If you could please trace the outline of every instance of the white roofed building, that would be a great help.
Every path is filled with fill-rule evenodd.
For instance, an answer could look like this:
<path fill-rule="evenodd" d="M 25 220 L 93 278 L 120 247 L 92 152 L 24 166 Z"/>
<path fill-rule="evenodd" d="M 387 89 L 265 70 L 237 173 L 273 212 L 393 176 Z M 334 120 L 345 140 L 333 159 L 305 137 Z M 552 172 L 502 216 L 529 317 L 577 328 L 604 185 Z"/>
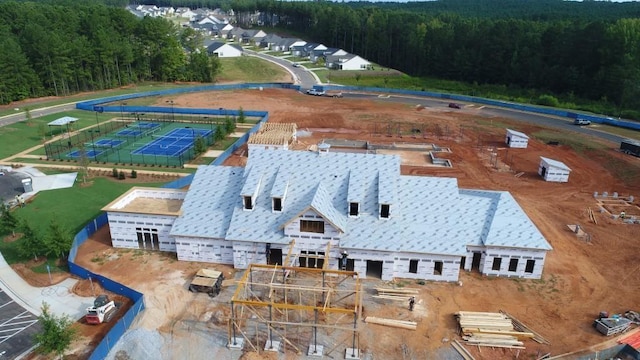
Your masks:
<path fill-rule="evenodd" d="M 538 174 L 546 181 L 553 182 L 568 182 L 569 175 L 571 170 L 568 166 L 563 163 L 559 161 L 547 158 L 541 156 L 540 159 L 541 159 L 538 170 Z"/>
<path fill-rule="evenodd" d="M 506 129 L 506 133 L 505 142 L 510 148 L 527 148 L 528 144 L 529 137 L 525 134 L 521 132 L 509 129 Z"/>
<path fill-rule="evenodd" d="M 238 268 L 246 268 L 252 263 L 267 263 L 320 268 L 327 262 L 329 269 L 337 269 L 341 253 L 347 252 L 346 268 L 366 276 L 389 280 L 396 277 L 444 281 L 457 281 L 461 269 L 478 271 L 486 275 L 531 278 L 540 278 L 550 245 L 508 192 L 458 189 L 457 179 L 400 175 L 400 157 L 388 155 L 318 151 L 275 151 L 256 147 L 251 149 L 246 167 L 210 166 L 199 167 L 169 234 L 179 259 L 231 264 Z M 134 233 L 129 241 L 137 239 Z M 121 243 L 113 241 L 114 247 Z"/>

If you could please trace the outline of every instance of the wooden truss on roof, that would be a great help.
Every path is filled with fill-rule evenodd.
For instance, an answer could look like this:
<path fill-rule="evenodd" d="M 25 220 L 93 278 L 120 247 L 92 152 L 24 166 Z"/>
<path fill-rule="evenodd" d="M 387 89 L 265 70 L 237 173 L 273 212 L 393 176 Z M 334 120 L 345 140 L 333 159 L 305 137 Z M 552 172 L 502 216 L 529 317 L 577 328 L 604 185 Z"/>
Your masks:
<path fill-rule="evenodd" d="M 229 347 L 235 346 L 239 343 L 250 344 L 246 349 L 254 351 L 271 350 L 269 345 L 277 344 L 277 351 L 289 349 L 299 354 L 306 353 L 307 349 L 326 348 L 323 344 L 331 344 L 332 348 L 325 351 L 323 355 L 327 356 L 338 348 L 358 349 L 358 328 L 362 310 L 362 284 L 356 272 L 335 270 L 273 265 L 250 264 L 240 280 L 231 300 L 231 317 L 229 325 Z"/>
<path fill-rule="evenodd" d="M 249 137 L 248 144 L 253 145 L 281 145 L 281 146 L 295 142 L 296 137 L 297 125 L 294 123 L 271 123 L 267 122 L 262 125 L 258 131 Z"/>

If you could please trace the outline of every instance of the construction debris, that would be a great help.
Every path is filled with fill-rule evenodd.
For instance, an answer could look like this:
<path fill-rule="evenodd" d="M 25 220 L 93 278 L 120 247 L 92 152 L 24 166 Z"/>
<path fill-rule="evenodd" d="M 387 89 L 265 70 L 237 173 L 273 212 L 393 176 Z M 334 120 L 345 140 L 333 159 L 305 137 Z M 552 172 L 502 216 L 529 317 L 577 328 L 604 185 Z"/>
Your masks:
<path fill-rule="evenodd" d="M 475 359 L 467 349 L 456 339 L 455 338 L 451 344 L 451 345 L 460 355 L 464 360 L 475 360 Z"/>
<path fill-rule="evenodd" d="M 592 222 L 596 225 L 597 225 L 597 221 L 594 214 L 593 210 L 589 207 L 588 210 L 589 217 Z"/>
<path fill-rule="evenodd" d="M 366 317 L 365 320 L 366 323 L 382 325 L 412 330 L 416 330 L 417 326 L 417 322 L 402 320 L 389 319 L 376 317 Z"/>

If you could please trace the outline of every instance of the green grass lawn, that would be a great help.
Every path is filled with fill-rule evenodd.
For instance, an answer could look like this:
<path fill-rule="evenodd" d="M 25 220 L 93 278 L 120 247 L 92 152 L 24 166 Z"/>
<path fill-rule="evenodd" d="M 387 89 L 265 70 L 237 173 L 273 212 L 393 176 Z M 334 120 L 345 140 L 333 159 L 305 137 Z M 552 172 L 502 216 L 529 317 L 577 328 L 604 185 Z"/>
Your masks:
<path fill-rule="evenodd" d="M 25 106 L 32 109 L 80 101 L 99 98 L 140 92 L 153 91 L 179 87 L 192 86 L 190 85 L 182 85 L 166 83 L 151 82 L 147 82 L 126 88 L 108 90 L 91 93 L 84 93 L 58 98 L 51 100 L 35 101 Z M 0 116 L 9 115 L 24 112 L 24 105 L 19 111 L 15 111 L 14 108 L 4 110 L 0 110 Z"/>
<path fill-rule="evenodd" d="M 249 56 L 234 58 L 221 58 L 220 61 L 222 66 L 222 70 L 218 80 L 222 81 L 255 82 L 269 82 L 287 75 L 287 72 L 279 66 L 265 60 Z"/>
<path fill-rule="evenodd" d="M 158 187 L 166 183 L 130 183 L 120 182 L 104 178 L 95 178 L 90 186 L 81 186 L 77 182 L 72 188 L 51 190 L 39 192 L 25 207 L 14 210 L 15 216 L 19 219 L 27 221 L 40 236 L 46 236 L 51 222 L 55 221 L 68 231 L 72 237 L 90 221 L 101 213 L 100 209 L 134 186 L 143 186 Z M 6 260 L 10 264 L 26 260 L 19 255 L 17 250 L 20 240 L 12 242 L 6 242 L 0 241 L 0 251 Z"/>

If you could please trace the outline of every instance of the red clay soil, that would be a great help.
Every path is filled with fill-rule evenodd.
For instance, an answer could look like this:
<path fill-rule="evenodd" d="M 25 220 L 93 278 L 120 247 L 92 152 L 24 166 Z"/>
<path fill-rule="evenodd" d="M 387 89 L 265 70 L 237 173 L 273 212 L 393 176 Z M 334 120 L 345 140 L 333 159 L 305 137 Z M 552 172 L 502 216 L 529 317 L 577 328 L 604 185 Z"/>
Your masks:
<path fill-rule="evenodd" d="M 505 149 L 503 143 L 504 129 L 493 126 L 494 121 L 531 135 L 543 128 L 501 118 L 490 118 L 475 106 L 452 111 L 443 104 L 442 108 L 418 108 L 407 105 L 367 100 L 317 98 L 284 90 L 266 89 L 178 95 L 171 98 L 177 107 L 224 108 L 269 111 L 271 122 L 296 122 L 299 130 L 310 129 L 312 136 L 299 138 L 298 149 L 305 149 L 324 139 L 334 138 L 384 142 L 433 143 L 452 150 L 437 155 L 452 160 L 453 168 L 439 168 L 428 166 L 402 166 L 403 174 L 456 177 L 461 188 L 469 188 L 510 191 L 553 247 L 547 257 L 542 280 L 528 280 L 484 277 L 477 273 L 461 272 L 460 283 L 427 282 L 424 286 L 409 280 L 397 279 L 395 284 L 421 289 L 415 311 L 409 312 L 405 304 L 379 302 L 365 294 L 365 315 L 418 321 L 417 331 L 363 324 L 359 347 L 382 359 L 402 359 L 403 347 L 415 358 L 430 358 L 438 348 L 449 347 L 449 340 L 459 339 L 453 314 L 458 311 L 506 311 L 550 341 L 552 345 L 541 345 L 528 340 L 519 355 L 524 360 L 550 352 L 555 355 L 590 347 L 608 340 L 592 328 L 591 323 L 601 310 L 617 313 L 630 309 L 639 310 L 640 268 L 640 225 L 624 224 L 599 211 L 593 192 L 617 192 L 622 196 L 635 195 L 636 206 L 640 197 L 640 159 L 621 155 L 615 151 L 616 144 L 604 143 L 604 150 L 588 150 L 579 154 L 567 146 L 551 146 L 532 138 L 527 149 Z M 105 228 L 79 249 L 78 260 L 81 265 L 104 274 L 147 294 L 148 313 L 153 320 L 144 315 L 142 327 L 165 328 L 181 315 L 180 298 L 186 291 L 184 285 L 190 275 L 205 264 L 177 262 L 174 255 L 112 249 Z M 540 156 L 560 160 L 572 169 L 568 183 L 546 183 L 536 174 Z M 481 352 L 469 347 L 477 359 L 513 359 L 517 354 L 512 350 L 483 348 Z M 402 123 L 405 129 L 415 126 L 422 129 L 419 136 L 386 137 L 387 124 Z M 567 224 L 579 224 L 592 237 L 590 242 L 581 241 L 567 228 Z M 624 173 L 615 171 L 606 161 L 615 161 L 624 165 Z M 226 164 L 240 165 L 247 161 L 241 156 L 233 156 Z M 595 210 L 597 225 L 589 221 L 588 208 Z M 377 280 L 365 280 L 365 286 L 376 286 Z M 566 137 L 577 138 L 583 135 L 566 133 Z M 495 155 L 498 159 L 496 166 L 490 163 Z"/>

